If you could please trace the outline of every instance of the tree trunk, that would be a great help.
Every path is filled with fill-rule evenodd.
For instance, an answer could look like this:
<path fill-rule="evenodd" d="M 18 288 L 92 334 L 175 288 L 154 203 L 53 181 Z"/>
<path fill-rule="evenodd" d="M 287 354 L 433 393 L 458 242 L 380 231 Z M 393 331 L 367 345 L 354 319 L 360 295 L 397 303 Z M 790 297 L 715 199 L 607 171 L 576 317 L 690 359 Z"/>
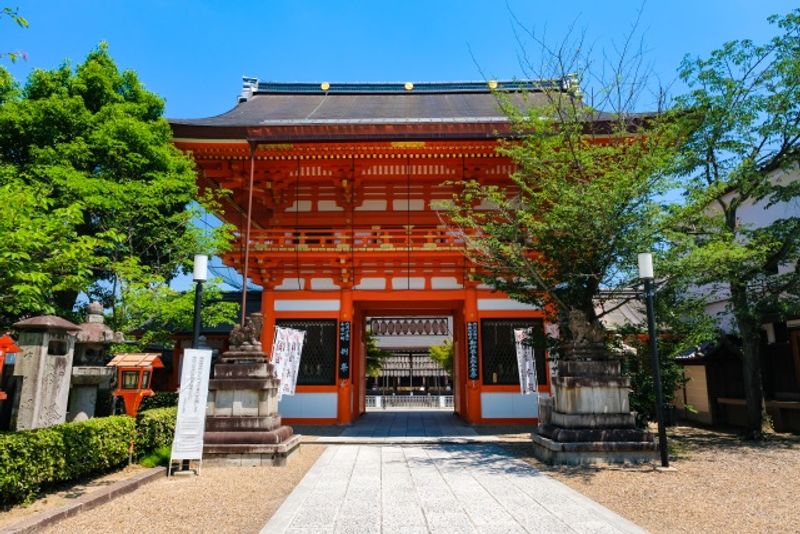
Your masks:
<path fill-rule="evenodd" d="M 747 299 L 747 289 L 743 284 L 733 283 L 731 287 L 731 302 L 733 306 L 733 311 L 742 340 L 743 370 L 743 377 L 746 403 L 747 423 L 747 436 L 753 439 L 760 439 L 763 435 L 764 430 L 770 428 L 766 415 L 760 357 L 761 353 L 760 325 L 750 312 Z"/>
<path fill-rule="evenodd" d="M 60 316 L 69 315 L 72 311 L 78 296 L 78 291 L 61 291 L 54 294 L 54 302 L 57 308 L 56 313 Z"/>

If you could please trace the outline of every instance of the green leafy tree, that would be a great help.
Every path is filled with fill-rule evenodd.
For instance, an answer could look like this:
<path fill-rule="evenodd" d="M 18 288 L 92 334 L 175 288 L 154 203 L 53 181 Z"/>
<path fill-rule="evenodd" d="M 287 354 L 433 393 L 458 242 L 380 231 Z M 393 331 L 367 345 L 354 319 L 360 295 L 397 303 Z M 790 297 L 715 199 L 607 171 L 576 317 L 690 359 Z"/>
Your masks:
<path fill-rule="evenodd" d="M 729 297 L 729 309 L 743 344 L 743 366 L 747 408 L 748 433 L 757 439 L 767 425 L 760 362 L 761 350 L 760 331 L 768 317 L 783 317 L 800 312 L 800 221 L 795 203 L 793 211 L 781 209 L 797 201 L 800 192 L 797 168 L 800 153 L 800 9 L 782 17 L 771 17 L 769 21 L 777 26 L 779 34 L 762 46 L 746 40 L 728 42 L 705 59 L 686 57 L 681 68 L 681 76 L 691 91 L 677 100 L 693 129 L 683 147 L 679 170 L 685 178 L 685 204 L 674 208 L 672 242 L 675 255 L 672 273 L 693 279 L 705 293 L 715 298 Z M 754 208 L 782 214 L 773 220 L 748 225 L 746 211 Z"/>
<path fill-rule="evenodd" d="M 719 333 L 714 319 L 705 313 L 704 300 L 691 293 L 686 286 L 678 283 L 680 279 L 673 279 L 660 285 L 655 304 L 655 315 L 658 319 L 660 333 L 657 342 L 663 397 L 664 403 L 672 403 L 678 388 L 686 383 L 682 367 L 675 359 L 681 352 L 718 337 Z M 639 424 L 656 420 L 656 398 L 649 341 L 643 334 L 648 329 L 644 319 L 641 324 L 629 325 L 617 330 L 613 343 L 615 351 L 621 356 L 623 371 L 631 380 L 630 404 Z"/>
<path fill-rule="evenodd" d="M 376 338 L 371 332 L 367 332 L 366 337 L 366 348 L 367 352 L 366 357 L 366 374 L 374 378 L 378 378 L 382 368 L 386 361 L 391 355 L 391 353 L 378 347 Z"/>
<path fill-rule="evenodd" d="M 16 255 L 17 272 L 45 270 L 41 276 L 14 279 L 14 293 L 28 295 L 28 301 L 1 310 L 5 316 L 48 311 L 69 316 L 81 292 L 113 308 L 128 283 L 133 287 L 158 287 L 189 268 L 193 253 L 223 251 L 231 231 L 226 225 L 206 234 L 192 223 L 203 207 L 216 208 L 216 198 L 199 195 L 192 160 L 172 146 L 170 127 L 163 117 L 164 103 L 159 96 L 146 90 L 133 71 L 119 71 L 103 42 L 76 69 L 67 64 L 52 70 L 34 70 L 21 89 L 0 69 L 0 185 L 13 194 L 37 198 L 27 211 L 39 210 L 35 222 L 49 217 L 53 221 L 32 226 L 38 233 L 30 243 L 52 254 L 50 265 L 39 262 L 41 254 Z M 138 269 L 133 282 L 128 269 L 133 260 Z"/>
<path fill-rule="evenodd" d="M 659 233 L 657 196 L 668 188 L 667 170 L 673 157 L 680 130 L 669 114 L 633 114 L 638 93 L 647 81 L 640 73 L 641 57 L 637 52 L 612 65 L 605 80 L 591 69 L 591 60 L 584 52 L 583 41 L 571 42 L 569 38 L 554 48 L 541 43 L 542 64 L 529 66 L 528 77 L 555 81 L 535 93 L 518 98 L 498 92 L 498 100 L 512 123 L 512 136 L 498 151 L 512 160 L 516 167 L 508 186 L 489 185 L 473 180 L 465 183 L 461 192 L 454 196 L 449 220 L 464 234 L 469 258 L 477 265 L 478 279 L 520 301 L 539 305 L 558 312 L 563 335 L 569 335 L 566 313 L 572 308 L 582 311 L 589 321 L 596 322 L 595 302 L 604 295 L 615 298 L 614 292 L 599 290 L 620 287 L 635 278 L 636 254 L 651 249 Z M 580 79 L 599 80 L 591 98 L 582 94 L 578 84 Z"/>
<path fill-rule="evenodd" d="M 157 278 L 140 266 L 135 258 L 130 258 L 125 264 L 116 266 L 120 285 L 118 300 L 108 324 L 116 330 L 135 333 L 136 344 L 140 349 L 154 343 L 170 347 L 173 342 L 171 336 L 174 331 L 191 331 L 193 326 L 194 312 L 194 291 L 178 291 L 168 285 L 166 280 Z M 222 301 L 222 292 L 214 279 L 204 285 L 201 310 L 202 324 L 216 326 L 233 325 L 239 309 L 238 303 Z M 125 348 L 130 351 L 130 345 Z"/>
<path fill-rule="evenodd" d="M 3 7 L 0 11 L 0 18 L 8 17 L 18 26 L 22 28 L 27 28 L 29 25 L 27 19 L 20 14 L 18 9 L 9 7 Z M 6 56 L 13 64 L 20 58 L 26 59 L 27 57 L 26 53 L 22 51 L 8 51 L 4 53 L 0 53 L 0 57 Z"/>
<path fill-rule="evenodd" d="M 452 340 L 447 339 L 440 345 L 436 345 L 429 347 L 429 354 L 432 360 L 438 364 L 443 369 L 447 372 L 448 376 L 452 378 L 454 353 L 454 348 Z"/>
<path fill-rule="evenodd" d="M 41 313 L 55 313 L 56 309 L 49 300 L 52 291 L 88 286 L 92 280 L 91 256 L 99 241 L 91 236 L 79 236 L 74 228 L 81 220 L 81 205 L 77 203 L 69 206 L 55 208 L 47 187 L 41 184 L 28 185 L 13 177 L 13 168 L 0 164 L 0 204 L 3 208 L 3 213 L 0 217 L 0 331 L 7 327 L 23 314 L 34 312 Z"/>

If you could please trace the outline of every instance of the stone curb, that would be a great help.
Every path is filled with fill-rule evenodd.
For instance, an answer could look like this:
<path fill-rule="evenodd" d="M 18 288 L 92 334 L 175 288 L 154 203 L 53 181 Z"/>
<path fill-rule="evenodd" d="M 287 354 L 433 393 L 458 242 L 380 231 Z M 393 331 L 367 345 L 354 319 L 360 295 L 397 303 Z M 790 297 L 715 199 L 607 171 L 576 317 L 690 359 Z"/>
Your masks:
<path fill-rule="evenodd" d="M 146 484 L 166 475 L 166 467 L 155 467 L 128 479 L 119 481 L 107 487 L 99 489 L 78 498 L 72 503 L 58 509 L 42 511 L 14 524 L 0 529 L 0 534 L 24 534 L 36 532 L 82 512 L 90 510 L 133 491 Z"/>

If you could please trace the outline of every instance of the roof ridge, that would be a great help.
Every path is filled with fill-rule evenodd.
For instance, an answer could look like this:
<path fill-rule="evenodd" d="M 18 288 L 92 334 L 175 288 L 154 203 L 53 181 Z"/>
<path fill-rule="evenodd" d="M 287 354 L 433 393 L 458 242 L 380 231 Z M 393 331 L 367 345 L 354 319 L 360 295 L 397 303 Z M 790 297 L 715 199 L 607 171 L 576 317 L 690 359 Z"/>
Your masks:
<path fill-rule="evenodd" d="M 486 93 L 494 91 L 511 92 L 523 91 L 538 92 L 549 90 L 568 91 L 577 86 L 575 78 L 571 76 L 558 79 L 542 80 L 506 80 L 423 82 L 297 82 L 261 81 L 257 78 L 243 77 L 243 85 L 251 95 L 264 94 L 390 94 L 447 93 Z"/>

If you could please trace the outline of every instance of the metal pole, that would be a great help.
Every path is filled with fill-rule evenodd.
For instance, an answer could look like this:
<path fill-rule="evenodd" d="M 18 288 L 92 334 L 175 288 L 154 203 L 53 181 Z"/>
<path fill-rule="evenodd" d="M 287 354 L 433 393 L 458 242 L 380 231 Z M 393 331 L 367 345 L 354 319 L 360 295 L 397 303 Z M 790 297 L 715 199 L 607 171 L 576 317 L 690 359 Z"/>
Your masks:
<path fill-rule="evenodd" d="M 196 281 L 194 312 L 194 320 L 192 342 L 192 348 L 198 348 L 201 326 L 201 309 L 202 289 L 203 281 Z"/>
<path fill-rule="evenodd" d="M 248 193 L 247 218 L 244 238 L 245 242 L 243 269 L 243 279 L 241 309 L 241 317 L 240 324 L 244 327 L 246 315 L 247 291 L 247 286 L 249 274 L 249 263 L 250 241 L 252 222 L 253 189 L 254 185 L 254 173 L 256 146 L 254 142 L 250 142 L 250 163 Z"/>
<path fill-rule="evenodd" d="M 646 301 L 648 325 L 648 330 L 653 371 L 654 383 L 656 395 L 656 408 L 658 425 L 659 447 L 662 467 L 669 467 L 666 432 L 665 428 L 663 394 L 661 382 L 659 361 L 657 350 L 657 342 L 655 326 L 654 309 L 654 287 L 653 280 L 649 278 L 644 278 L 644 285 Z"/>

